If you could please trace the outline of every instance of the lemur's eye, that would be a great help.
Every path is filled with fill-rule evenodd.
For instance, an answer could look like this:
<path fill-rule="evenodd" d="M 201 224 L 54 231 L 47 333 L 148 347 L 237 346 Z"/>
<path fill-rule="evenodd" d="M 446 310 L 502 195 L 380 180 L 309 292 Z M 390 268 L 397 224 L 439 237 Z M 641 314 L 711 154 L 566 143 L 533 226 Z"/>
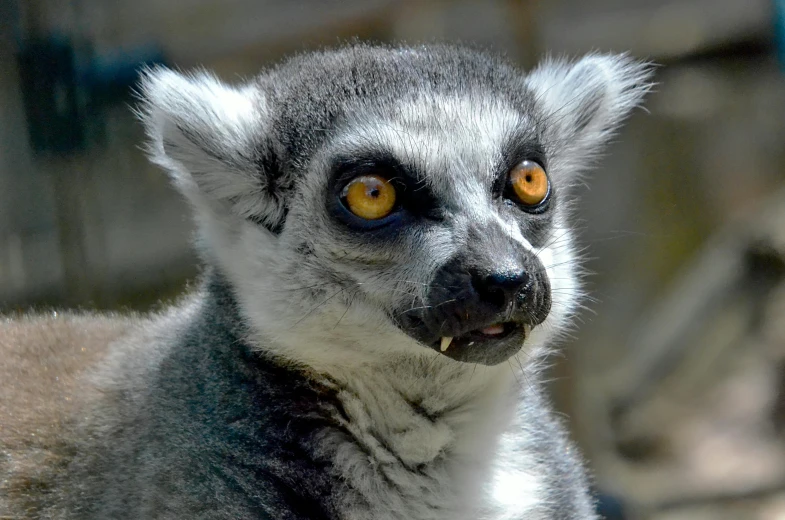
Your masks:
<path fill-rule="evenodd" d="M 511 170 L 509 177 L 509 182 L 515 195 L 523 205 L 533 207 L 541 205 L 548 197 L 550 193 L 550 185 L 548 177 L 543 167 L 534 161 L 528 160 L 524 160 Z"/>
<path fill-rule="evenodd" d="M 341 195 L 345 205 L 354 215 L 366 220 L 374 220 L 383 218 L 389 215 L 395 206 L 396 198 L 396 191 L 392 184 L 385 178 L 377 175 L 363 175 L 354 179 L 346 185 Z"/>

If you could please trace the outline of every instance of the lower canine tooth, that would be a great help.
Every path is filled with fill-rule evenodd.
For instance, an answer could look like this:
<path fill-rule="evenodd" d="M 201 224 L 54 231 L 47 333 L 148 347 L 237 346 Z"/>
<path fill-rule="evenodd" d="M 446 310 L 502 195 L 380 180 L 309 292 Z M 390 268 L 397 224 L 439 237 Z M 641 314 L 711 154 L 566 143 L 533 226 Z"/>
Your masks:
<path fill-rule="evenodd" d="M 525 324 L 524 323 L 523 327 L 525 335 L 528 336 L 530 335 L 532 329 L 531 325 Z"/>
<path fill-rule="evenodd" d="M 440 348 L 441 352 L 445 352 L 447 350 L 451 343 L 453 339 L 453 337 L 442 337 L 441 339 L 441 343 Z"/>

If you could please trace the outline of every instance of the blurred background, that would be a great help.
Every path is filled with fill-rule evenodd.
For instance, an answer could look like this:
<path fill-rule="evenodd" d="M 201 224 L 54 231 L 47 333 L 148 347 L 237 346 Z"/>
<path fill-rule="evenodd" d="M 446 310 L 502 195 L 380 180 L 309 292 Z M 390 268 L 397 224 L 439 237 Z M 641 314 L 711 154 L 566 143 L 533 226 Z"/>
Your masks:
<path fill-rule="evenodd" d="M 608 518 L 655 519 L 785 519 L 785 0 L 309 0 L 0 0 L 0 312 L 76 307 L 87 309 L 151 309 L 177 296 L 198 273 L 188 211 L 161 172 L 147 163 L 140 148 L 144 136 L 132 113 L 129 93 L 141 64 L 162 63 L 183 68 L 207 66 L 228 81 L 249 76 L 288 53 L 356 38 L 380 41 L 457 40 L 475 42 L 503 51 L 525 68 L 546 53 L 574 55 L 594 50 L 625 51 L 661 64 L 647 109 L 635 114 L 583 190 L 580 229 L 592 275 L 587 280 L 593 298 L 578 330 L 552 368 L 551 392 L 588 459 Z"/>

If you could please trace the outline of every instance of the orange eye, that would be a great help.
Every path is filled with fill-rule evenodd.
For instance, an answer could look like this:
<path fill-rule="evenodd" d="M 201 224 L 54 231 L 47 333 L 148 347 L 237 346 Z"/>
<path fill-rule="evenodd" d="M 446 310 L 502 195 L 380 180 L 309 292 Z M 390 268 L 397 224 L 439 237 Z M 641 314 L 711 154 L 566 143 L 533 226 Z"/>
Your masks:
<path fill-rule="evenodd" d="M 392 184 L 385 178 L 375 175 L 359 176 L 351 181 L 344 189 L 342 195 L 349 210 L 358 217 L 367 220 L 374 220 L 383 218 L 389 215 L 395 206 L 396 192 Z"/>
<path fill-rule="evenodd" d="M 540 165 L 533 161 L 528 160 L 524 160 L 510 172 L 510 179 L 514 192 L 522 203 L 529 206 L 535 206 L 543 202 L 549 194 L 549 181 L 546 172 Z"/>

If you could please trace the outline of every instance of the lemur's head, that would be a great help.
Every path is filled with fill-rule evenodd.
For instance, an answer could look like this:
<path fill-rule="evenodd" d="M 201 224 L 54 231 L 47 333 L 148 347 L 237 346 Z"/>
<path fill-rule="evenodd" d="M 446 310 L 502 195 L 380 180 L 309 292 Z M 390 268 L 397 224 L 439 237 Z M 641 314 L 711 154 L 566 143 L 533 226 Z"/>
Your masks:
<path fill-rule="evenodd" d="M 459 361 L 492 365 L 502 362 L 523 348 L 541 347 L 566 327 L 578 304 L 577 260 L 567 216 L 577 175 L 591 163 L 605 141 L 649 88 L 647 67 L 624 56 L 592 55 L 575 62 L 547 61 L 528 75 L 485 53 L 449 46 L 397 48 L 356 45 L 337 50 L 298 56 L 239 86 L 227 86 L 208 74 L 185 75 L 159 68 L 145 74 L 142 115 L 152 141 L 152 159 L 170 171 L 175 183 L 195 209 L 205 256 L 229 279 L 247 318 L 266 347 L 291 359 L 311 363 L 374 359 L 390 355 L 443 355 Z"/>

